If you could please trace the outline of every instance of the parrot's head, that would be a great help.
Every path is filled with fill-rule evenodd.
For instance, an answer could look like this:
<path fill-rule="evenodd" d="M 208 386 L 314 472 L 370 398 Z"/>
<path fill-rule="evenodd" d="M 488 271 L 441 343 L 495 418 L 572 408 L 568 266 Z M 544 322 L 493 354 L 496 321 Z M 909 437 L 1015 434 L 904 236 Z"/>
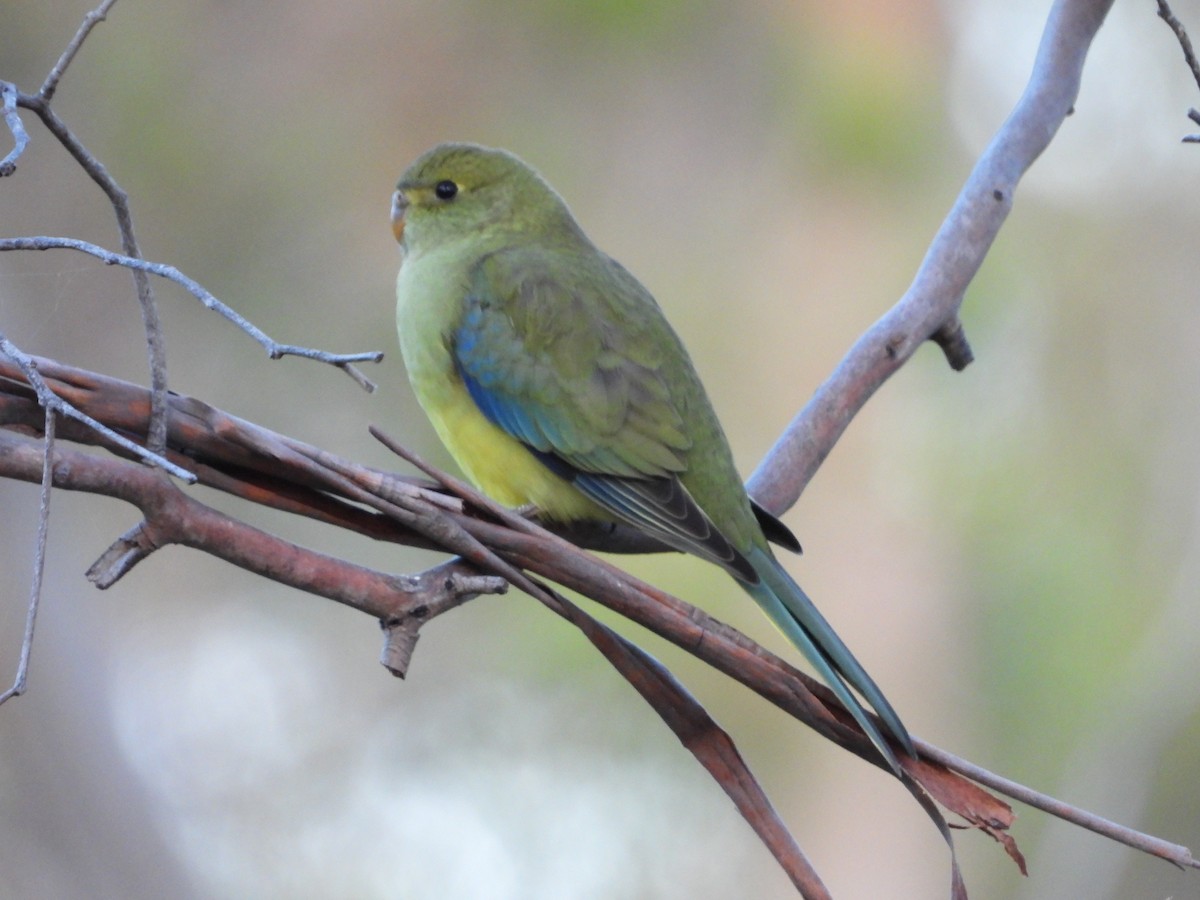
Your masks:
<path fill-rule="evenodd" d="M 564 203 L 552 188 L 530 167 L 507 151 L 463 143 L 447 143 L 436 146 L 419 157 L 402 175 L 392 199 L 391 218 L 396 239 L 410 251 L 416 247 L 428 247 L 443 241 L 477 236 L 483 230 L 519 230 L 527 234 L 550 228 L 561 228 L 565 220 L 573 231 L 577 229 Z"/>

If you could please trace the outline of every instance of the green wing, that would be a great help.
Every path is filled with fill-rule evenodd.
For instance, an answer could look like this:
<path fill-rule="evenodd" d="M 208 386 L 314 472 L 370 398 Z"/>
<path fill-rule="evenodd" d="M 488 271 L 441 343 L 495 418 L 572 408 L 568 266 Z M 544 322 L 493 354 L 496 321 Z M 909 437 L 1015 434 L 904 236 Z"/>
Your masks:
<path fill-rule="evenodd" d="M 744 580 L 758 581 L 754 570 L 700 507 L 681 481 L 694 445 L 667 371 L 667 354 L 682 351 L 650 295 L 619 265 L 596 251 L 571 257 L 561 249 L 516 248 L 486 256 L 473 270 L 461 321 L 449 337 L 449 349 L 469 393 L 485 416 L 525 445 L 545 465 L 619 519 L 645 530 L 669 545 L 717 563 Z"/>

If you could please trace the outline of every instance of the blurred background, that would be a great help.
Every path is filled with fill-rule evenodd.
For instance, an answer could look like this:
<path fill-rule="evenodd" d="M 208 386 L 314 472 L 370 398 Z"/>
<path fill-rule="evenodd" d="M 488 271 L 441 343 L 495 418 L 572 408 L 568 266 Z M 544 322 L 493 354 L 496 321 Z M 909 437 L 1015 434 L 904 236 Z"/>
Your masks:
<path fill-rule="evenodd" d="M 1023 89 L 1049 2 L 558 2 L 256 2 L 121 0 L 86 43 L 56 95 L 56 110 L 129 192 L 144 255 L 180 267 L 277 339 L 337 351 L 386 350 L 373 397 L 334 370 L 291 358 L 271 363 L 252 341 L 169 284 L 158 283 L 173 389 L 370 465 L 396 465 L 366 433 L 374 422 L 429 458 L 448 463 L 409 391 L 395 344 L 390 191 L 403 167 L 428 146 L 452 138 L 508 147 L 542 170 L 596 241 L 648 284 L 692 350 L 746 475 L 856 337 L 902 294 L 977 155 Z M 1144 4 L 1118 4 L 1092 50 L 1075 115 L 1021 186 L 1013 214 L 966 299 L 963 318 L 978 361 L 958 375 L 928 346 L 869 403 L 787 519 L 807 551 L 791 567 L 918 735 L 984 766 L 1140 829 L 1200 848 L 1200 457 L 1199 148 L 1179 143 L 1197 95 L 1172 34 Z M 478 600 L 427 627 L 407 682 L 379 667 L 376 622 L 180 548 L 162 549 L 102 595 L 82 573 L 138 515 L 110 500 L 55 493 L 47 581 L 28 695 L 0 709 L 0 894 L 13 897 L 704 898 L 792 896 L 789 883 L 715 784 L 583 638 L 519 593 Z M 732 735 L 836 897 L 945 897 L 948 853 L 933 827 L 897 782 L 833 747 L 682 653 L 626 626 L 691 688 Z M 129 274 L 65 252 L 0 255 L 0 328 L 24 350 L 144 383 L 148 376 Z M 1195 896 L 1198 878 L 1019 806 L 1014 833 L 1030 863 L 1026 880 L 986 836 L 960 832 L 957 842 L 973 897 L 1128 897 Z M 111 208 L 31 114 L 22 115 L 33 142 L 0 190 L 0 235 L 70 235 L 117 248 Z M 0 4 L 0 76 L 33 93 L 93 2 Z M 7 681 L 16 664 L 35 536 L 36 487 L 0 481 L 0 674 Z M 695 559 L 623 559 L 635 573 L 699 604 L 782 653 L 791 653 L 737 587 Z M 292 539 L 387 571 L 415 571 L 442 558 L 275 516 L 202 491 L 205 500 Z M 1175 10 L 1200 38 L 1200 3 L 1178 0 Z"/>

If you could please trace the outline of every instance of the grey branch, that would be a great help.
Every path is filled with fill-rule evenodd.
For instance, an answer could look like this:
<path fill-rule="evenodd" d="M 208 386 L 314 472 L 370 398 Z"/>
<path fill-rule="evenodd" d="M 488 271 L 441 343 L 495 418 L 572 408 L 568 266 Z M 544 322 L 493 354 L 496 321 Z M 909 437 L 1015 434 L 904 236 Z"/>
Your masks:
<path fill-rule="evenodd" d="M 20 93 L 13 84 L 6 82 L 0 82 L 0 109 L 3 113 L 5 123 L 13 138 L 13 148 L 0 162 L 0 178 L 10 175 L 15 171 L 18 160 L 27 146 L 29 139 L 17 110 L 17 100 Z"/>
<path fill-rule="evenodd" d="M 1088 48 L 1112 4 L 1112 0 L 1058 0 L 1051 9 L 1027 88 L 977 163 L 933 241 L 909 289 L 889 311 L 864 333 L 790 424 L 750 478 L 748 486 L 753 496 L 773 513 L 779 514 L 792 506 L 851 421 L 879 387 L 908 360 L 923 342 L 939 334 L 952 339 L 958 329 L 958 312 L 966 292 L 1009 213 L 1018 181 L 1051 142 L 1062 122 L 1072 113 Z"/>
<path fill-rule="evenodd" d="M 1170 27 L 1181 47 L 1187 65 L 1198 87 L 1200 87 L 1200 63 L 1197 59 L 1192 43 L 1186 29 L 1182 23 L 1175 15 L 1166 0 L 1158 0 L 1158 15 Z M 1193 108 L 1188 111 L 1188 118 L 1200 125 L 1200 110 Z M 1184 137 L 1182 141 L 1186 143 L 1200 143 L 1200 134 L 1193 134 Z"/>
<path fill-rule="evenodd" d="M 40 506 L 32 576 L 30 585 L 26 619 L 17 669 L 12 685 L 0 695 L 0 704 L 23 693 L 26 689 L 36 623 L 41 598 L 48 536 L 50 505 L 53 483 L 53 469 L 55 434 L 55 424 L 54 411 L 49 407 L 45 408 Z"/>
<path fill-rule="evenodd" d="M 62 77 L 87 37 L 95 26 L 106 19 L 107 13 L 117 0 L 104 0 L 99 6 L 87 14 L 74 36 L 46 78 L 37 94 L 47 104 L 52 98 Z"/>
<path fill-rule="evenodd" d="M 923 741 L 916 741 L 920 753 L 981 785 L 1054 816 L 1122 844 L 1173 863 L 1181 868 L 1200 869 L 1200 861 L 1193 857 L 1189 848 L 1125 826 L 1004 777 Z"/>
<path fill-rule="evenodd" d="M 97 8 L 88 13 L 44 82 L 37 95 L 18 94 L 17 104 L 36 113 L 47 128 L 108 197 L 116 218 L 124 252 L 131 257 L 141 257 L 136 237 L 127 195 L 103 165 L 86 148 L 51 108 L 50 102 L 62 77 L 87 37 L 98 23 L 104 20 L 115 0 L 104 0 Z M 151 283 L 145 272 L 133 269 L 132 274 L 143 321 L 152 386 L 151 415 L 148 436 L 148 449 L 160 454 L 165 450 L 167 373 L 166 349 Z"/>
<path fill-rule="evenodd" d="M 146 260 L 113 252 L 93 244 L 73 238 L 43 237 L 0 238 L 0 251 L 27 250 L 70 249 L 91 255 L 109 265 L 117 265 L 155 275 L 180 285 L 197 299 L 207 308 L 216 312 L 234 324 L 263 346 L 272 360 L 291 355 L 316 360 L 349 371 L 362 384 L 372 391 L 375 386 L 352 367 L 350 363 L 367 361 L 378 362 L 384 356 L 380 350 L 347 354 L 335 354 L 315 349 L 279 343 L 220 300 L 200 284 L 171 265 Z"/>

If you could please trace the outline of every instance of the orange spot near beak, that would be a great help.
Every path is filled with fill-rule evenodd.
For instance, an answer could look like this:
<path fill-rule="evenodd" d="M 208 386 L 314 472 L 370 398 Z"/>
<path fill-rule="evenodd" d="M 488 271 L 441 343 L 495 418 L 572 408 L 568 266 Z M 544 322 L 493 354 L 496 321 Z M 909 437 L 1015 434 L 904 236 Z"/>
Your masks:
<path fill-rule="evenodd" d="M 408 201 L 401 191 L 396 191 L 393 195 L 391 209 L 391 218 L 393 234 L 398 242 L 402 242 L 405 225 L 405 213 L 408 205 Z"/>

